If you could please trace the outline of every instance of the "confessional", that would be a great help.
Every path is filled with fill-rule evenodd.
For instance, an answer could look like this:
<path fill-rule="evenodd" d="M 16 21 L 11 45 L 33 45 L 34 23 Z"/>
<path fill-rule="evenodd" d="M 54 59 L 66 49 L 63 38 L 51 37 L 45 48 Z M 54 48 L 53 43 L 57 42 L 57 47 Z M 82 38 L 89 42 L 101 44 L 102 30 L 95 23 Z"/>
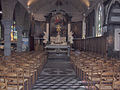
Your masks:
<path fill-rule="evenodd" d="M 53 11 L 46 16 L 45 15 L 46 21 L 46 32 L 44 32 L 44 41 L 43 41 L 45 44 L 45 48 L 48 53 L 52 53 L 59 54 L 64 53 L 68 55 L 69 57 L 70 47 L 70 46 L 73 42 L 73 36 L 72 36 L 73 34 L 71 30 L 71 16 L 70 16 L 66 13 L 63 11 L 59 11 L 61 10 L 57 11 L 56 10 L 54 11 Z"/>

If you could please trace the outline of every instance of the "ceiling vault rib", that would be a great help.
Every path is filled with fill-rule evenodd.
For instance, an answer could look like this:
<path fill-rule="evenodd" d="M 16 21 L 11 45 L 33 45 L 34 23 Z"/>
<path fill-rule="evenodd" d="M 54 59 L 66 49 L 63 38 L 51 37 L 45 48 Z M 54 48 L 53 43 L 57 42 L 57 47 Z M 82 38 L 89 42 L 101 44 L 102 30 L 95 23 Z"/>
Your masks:
<path fill-rule="evenodd" d="M 33 1 L 31 0 L 18 0 L 25 8 L 27 10 L 31 12 L 29 13 L 33 13 L 36 17 L 43 17 L 47 14 L 51 12 L 53 10 L 64 10 L 64 11 L 72 16 L 74 17 L 72 18 L 76 18 L 75 19 L 80 17 L 84 15 L 82 14 L 85 14 L 87 16 L 94 8 L 95 10 L 98 4 L 99 3 L 105 0 L 61 0 L 59 1 L 63 3 L 61 5 L 60 3 L 60 8 L 57 8 L 56 2 L 58 1 L 56 0 L 33 0 L 34 2 L 30 4 L 30 6 L 28 9 L 28 1 Z M 85 4 L 87 3 L 91 4 L 90 5 L 88 10 L 88 6 Z"/>
<path fill-rule="evenodd" d="M 41 9 L 43 9 L 46 5 L 46 1 L 43 5 L 42 3 L 42 7 L 41 5 L 40 7 L 36 9 L 35 13 Z M 49 5 L 54 2 L 53 0 L 49 0 L 49 2 L 47 2 Z"/>
<path fill-rule="evenodd" d="M 74 8 L 78 11 L 79 11 L 80 15 L 81 13 L 81 11 L 73 4 L 71 0 L 69 0 Z"/>

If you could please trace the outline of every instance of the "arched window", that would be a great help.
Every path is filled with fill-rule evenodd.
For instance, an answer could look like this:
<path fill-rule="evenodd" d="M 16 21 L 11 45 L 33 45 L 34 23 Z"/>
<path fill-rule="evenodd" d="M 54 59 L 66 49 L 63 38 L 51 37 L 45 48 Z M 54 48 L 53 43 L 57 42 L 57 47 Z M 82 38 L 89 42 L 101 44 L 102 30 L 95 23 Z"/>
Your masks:
<path fill-rule="evenodd" d="M 103 20 L 103 8 L 101 4 L 100 4 L 97 9 L 96 18 L 96 37 L 98 37 L 102 36 L 102 32 Z"/>
<path fill-rule="evenodd" d="M 2 37 L 2 32 L 1 25 L 0 23 L 0 41 Z"/>
<path fill-rule="evenodd" d="M 16 22 L 14 21 L 13 25 L 11 27 L 11 41 L 16 41 L 17 39 L 17 33 L 16 26 Z"/>

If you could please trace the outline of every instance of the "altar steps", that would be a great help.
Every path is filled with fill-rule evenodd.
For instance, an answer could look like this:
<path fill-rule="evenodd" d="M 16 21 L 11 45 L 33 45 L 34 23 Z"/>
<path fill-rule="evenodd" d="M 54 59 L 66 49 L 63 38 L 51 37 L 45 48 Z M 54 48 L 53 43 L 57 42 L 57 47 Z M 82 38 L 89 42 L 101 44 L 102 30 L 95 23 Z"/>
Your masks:
<path fill-rule="evenodd" d="M 69 60 L 69 56 L 68 58 L 67 54 L 49 54 L 48 57 L 49 60 L 60 60 L 61 59 L 65 60 Z"/>

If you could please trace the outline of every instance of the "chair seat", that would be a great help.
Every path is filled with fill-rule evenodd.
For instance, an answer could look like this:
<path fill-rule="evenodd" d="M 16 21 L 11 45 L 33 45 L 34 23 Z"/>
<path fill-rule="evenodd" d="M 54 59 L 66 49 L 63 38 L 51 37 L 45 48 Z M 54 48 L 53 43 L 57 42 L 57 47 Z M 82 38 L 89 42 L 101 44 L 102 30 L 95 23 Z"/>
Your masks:
<path fill-rule="evenodd" d="M 33 74 L 28 75 L 30 74 L 24 74 L 24 77 L 27 78 L 34 76 L 33 75 Z"/>
<path fill-rule="evenodd" d="M 17 84 L 17 79 L 13 79 L 15 80 L 12 79 L 12 84 L 13 83 Z M 18 80 L 19 84 L 23 83 L 23 80 L 21 79 Z M 24 79 L 24 82 L 24 83 L 28 81 L 28 79 Z"/>
<path fill-rule="evenodd" d="M 2 82 L 0 82 L 0 90 L 6 90 L 6 84 Z"/>
<path fill-rule="evenodd" d="M 2 78 L 1 77 L 0 82 L 4 82 L 4 80 L 6 79 Z"/>
<path fill-rule="evenodd" d="M 120 81 L 115 81 L 114 84 L 119 85 L 120 85 Z"/>
<path fill-rule="evenodd" d="M 98 77 L 94 77 L 93 76 L 92 81 L 100 81 L 100 78 Z M 87 77 L 89 78 L 90 81 L 91 79 L 91 77 Z"/>
<path fill-rule="evenodd" d="M 8 86 L 8 90 L 17 90 L 17 86 L 12 87 L 14 86 Z M 23 86 L 19 86 L 19 90 L 23 90 Z"/>
<path fill-rule="evenodd" d="M 109 86 L 101 85 L 101 88 L 102 90 L 112 90 L 112 86 Z M 94 85 L 98 88 L 100 89 L 100 88 L 99 88 L 100 84 L 98 84 Z"/>
<path fill-rule="evenodd" d="M 120 90 L 120 81 L 116 81 L 115 83 L 114 81 L 114 89 L 119 90 Z"/>

